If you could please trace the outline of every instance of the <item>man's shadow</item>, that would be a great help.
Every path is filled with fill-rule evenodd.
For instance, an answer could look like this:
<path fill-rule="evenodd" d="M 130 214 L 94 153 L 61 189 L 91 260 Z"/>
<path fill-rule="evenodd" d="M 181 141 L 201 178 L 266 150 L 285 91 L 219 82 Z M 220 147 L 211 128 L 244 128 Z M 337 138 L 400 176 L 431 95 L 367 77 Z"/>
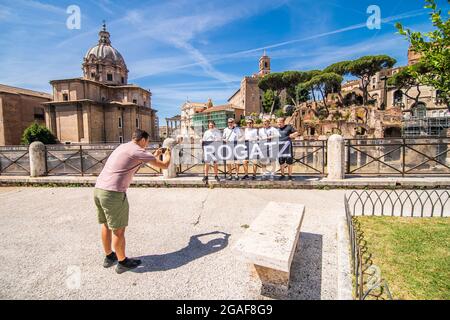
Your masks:
<path fill-rule="evenodd" d="M 177 251 L 169 253 L 157 255 L 150 255 L 138 257 L 138 259 L 142 260 L 142 265 L 136 269 L 132 270 L 133 272 L 138 273 L 161 271 L 165 271 L 178 268 L 194 260 L 219 251 L 225 248 L 228 244 L 228 239 L 231 235 L 217 230 L 212 232 L 191 236 L 190 240 L 187 246 Z M 204 244 L 200 239 L 202 237 L 211 236 L 216 235 L 218 236 Z"/>

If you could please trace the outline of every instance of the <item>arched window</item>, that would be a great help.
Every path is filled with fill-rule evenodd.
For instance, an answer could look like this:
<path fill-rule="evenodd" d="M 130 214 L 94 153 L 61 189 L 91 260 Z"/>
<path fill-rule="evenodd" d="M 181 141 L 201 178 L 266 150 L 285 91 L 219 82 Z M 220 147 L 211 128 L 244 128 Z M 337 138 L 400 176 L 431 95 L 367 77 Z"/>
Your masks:
<path fill-rule="evenodd" d="M 436 90 L 436 104 L 443 104 L 444 102 L 442 95 L 442 91 L 440 90 Z"/>
<path fill-rule="evenodd" d="M 426 117 L 427 113 L 427 111 L 425 103 L 421 102 L 420 101 L 417 105 L 413 106 L 411 110 L 412 110 L 412 115 L 417 118 L 422 118 Z"/>
<path fill-rule="evenodd" d="M 398 90 L 394 92 L 393 99 L 394 105 L 402 105 L 403 103 L 403 94 L 402 90 Z"/>

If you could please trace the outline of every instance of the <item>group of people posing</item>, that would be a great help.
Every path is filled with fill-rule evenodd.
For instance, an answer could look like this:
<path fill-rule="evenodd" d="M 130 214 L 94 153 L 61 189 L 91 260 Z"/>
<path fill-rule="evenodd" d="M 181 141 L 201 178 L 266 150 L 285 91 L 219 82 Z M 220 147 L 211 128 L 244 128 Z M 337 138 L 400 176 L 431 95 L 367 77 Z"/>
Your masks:
<path fill-rule="evenodd" d="M 285 118 L 277 118 L 277 127 L 272 127 L 270 118 L 263 119 L 263 127 L 259 128 L 254 128 L 255 122 L 251 119 L 246 120 L 246 128 L 243 130 L 237 126 L 233 118 L 228 119 L 227 126 L 222 133 L 217 129 L 214 121 L 208 121 L 208 128 L 205 132 L 202 140 L 204 144 L 220 141 L 227 143 L 235 143 L 245 141 L 245 143 L 254 143 L 260 141 L 269 141 L 276 139 L 280 142 L 288 145 L 289 152 L 275 159 L 271 158 L 257 159 L 253 158 L 249 158 L 242 160 L 227 160 L 227 180 L 240 180 L 239 173 L 241 164 L 245 172 L 241 180 L 255 180 L 256 178 L 258 167 L 261 167 L 262 173 L 261 180 L 275 180 L 276 161 L 279 162 L 281 175 L 277 178 L 280 180 L 286 179 L 285 171 L 287 166 L 288 174 L 287 179 L 292 181 L 292 167 L 294 163 L 292 145 L 292 139 L 298 136 L 298 133 L 292 126 L 285 123 Z M 207 183 L 209 174 L 210 166 L 213 167 L 215 180 L 219 182 L 218 169 L 218 161 L 205 161 L 203 182 Z M 253 173 L 249 176 L 249 170 L 251 164 Z"/>

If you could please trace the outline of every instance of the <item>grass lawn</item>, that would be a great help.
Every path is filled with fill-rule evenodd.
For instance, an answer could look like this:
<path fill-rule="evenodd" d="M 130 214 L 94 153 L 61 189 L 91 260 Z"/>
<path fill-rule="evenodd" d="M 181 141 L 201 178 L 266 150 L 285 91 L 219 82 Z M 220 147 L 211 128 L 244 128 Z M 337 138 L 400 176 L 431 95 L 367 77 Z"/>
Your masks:
<path fill-rule="evenodd" d="M 394 299 L 450 299 L 450 218 L 411 218 L 389 217 L 358 217 L 367 244 L 368 250 L 372 255 L 373 263 L 381 268 L 382 275 L 387 281 Z"/>

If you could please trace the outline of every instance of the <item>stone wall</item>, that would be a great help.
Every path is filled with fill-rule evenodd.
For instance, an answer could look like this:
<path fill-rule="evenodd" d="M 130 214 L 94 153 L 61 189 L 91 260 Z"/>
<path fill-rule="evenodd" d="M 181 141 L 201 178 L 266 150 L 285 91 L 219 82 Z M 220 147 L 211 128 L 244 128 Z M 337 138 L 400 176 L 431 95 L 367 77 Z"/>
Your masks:
<path fill-rule="evenodd" d="M 44 107 L 40 104 L 47 101 L 50 99 L 20 94 L 15 94 L 2 92 L 0 95 L 0 145 L 16 145 L 20 144 L 22 134 L 25 129 L 34 122 L 45 125 L 45 119 L 35 118 L 35 111 L 38 111 L 44 114 Z"/>

